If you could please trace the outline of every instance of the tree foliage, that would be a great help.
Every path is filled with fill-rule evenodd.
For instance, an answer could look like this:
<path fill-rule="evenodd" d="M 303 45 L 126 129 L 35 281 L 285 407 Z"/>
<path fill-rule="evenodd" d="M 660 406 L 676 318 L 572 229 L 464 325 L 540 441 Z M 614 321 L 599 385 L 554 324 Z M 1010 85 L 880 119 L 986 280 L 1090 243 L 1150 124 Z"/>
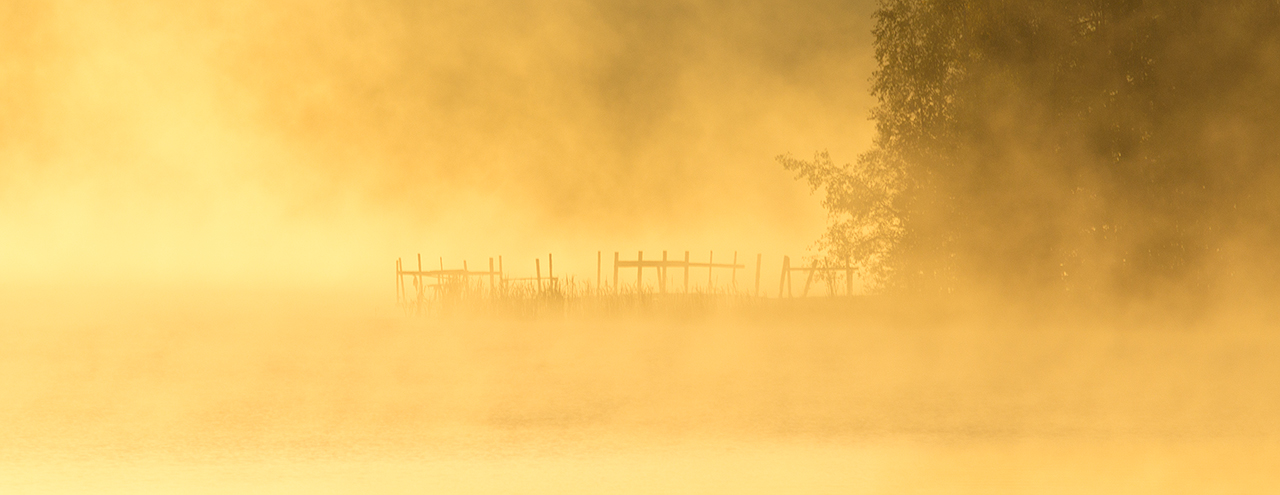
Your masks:
<path fill-rule="evenodd" d="M 877 135 L 871 148 L 851 166 L 835 166 L 824 152 L 809 162 L 781 155 L 780 163 L 826 193 L 824 204 L 832 215 L 831 226 L 820 242 L 829 262 L 854 263 L 885 288 L 952 291 L 976 282 L 1067 291 L 1147 290 L 1170 283 L 1203 287 L 1243 253 L 1266 254 L 1280 237 L 1280 70 L 1280 1 L 1193 2 L 1184 0 L 1063 2 L 979 0 L 882 0 L 874 33 L 878 69 L 872 77 Z"/>

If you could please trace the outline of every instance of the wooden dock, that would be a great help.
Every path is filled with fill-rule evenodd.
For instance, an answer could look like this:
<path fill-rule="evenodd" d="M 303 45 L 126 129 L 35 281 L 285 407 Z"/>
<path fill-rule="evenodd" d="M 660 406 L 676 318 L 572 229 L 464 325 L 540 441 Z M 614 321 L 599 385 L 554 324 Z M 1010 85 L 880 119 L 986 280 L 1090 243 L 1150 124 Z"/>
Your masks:
<path fill-rule="evenodd" d="M 423 266 L 421 253 L 416 257 L 416 269 L 406 269 L 402 259 L 396 259 L 396 296 L 398 305 L 420 312 L 427 306 L 459 299 L 495 301 L 499 300 L 604 297 L 638 297 L 675 295 L 769 297 L 760 291 L 763 254 L 756 254 L 752 286 L 748 292 L 738 286 L 737 273 L 749 268 L 740 262 L 738 252 L 732 252 L 727 262 L 717 262 L 714 251 L 709 251 L 705 259 L 694 259 L 689 251 L 683 251 L 680 257 L 671 257 L 668 251 L 662 251 L 660 257 L 646 258 L 644 251 L 638 251 L 635 259 L 623 259 L 620 252 L 613 252 L 612 278 L 605 279 L 603 252 L 598 251 L 595 284 L 555 276 L 552 253 L 547 255 L 544 276 L 542 258 L 533 259 L 533 273 L 522 276 L 514 276 L 504 268 L 503 256 L 489 257 L 486 269 L 471 270 L 465 260 L 458 266 L 446 268 L 444 258 L 438 258 L 438 266 L 429 270 Z M 790 256 L 782 256 L 778 298 L 793 298 L 792 277 L 793 272 L 805 272 L 807 276 L 800 297 L 808 297 L 815 277 L 826 279 L 828 288 L 826 295 L 854 295 L 854 267 L 824 265 L 815 260 L 802 267 L 792 266 Z M 699 287 L 690 281 L 704 269 L 706 273 L 706 284 Z M 624 282 L 623 270 L 635 269 L 635 285 Z M 673 268 L 680 278 L 679 288 L 673 289 L 670 285 Z M 838 294 L 833 281 L 843 277 L 844 294 Z M 727 284 L 716 279 L 716 273 L 729 275 Z M 646 271 L 656 283 L 647 286 Z"/>

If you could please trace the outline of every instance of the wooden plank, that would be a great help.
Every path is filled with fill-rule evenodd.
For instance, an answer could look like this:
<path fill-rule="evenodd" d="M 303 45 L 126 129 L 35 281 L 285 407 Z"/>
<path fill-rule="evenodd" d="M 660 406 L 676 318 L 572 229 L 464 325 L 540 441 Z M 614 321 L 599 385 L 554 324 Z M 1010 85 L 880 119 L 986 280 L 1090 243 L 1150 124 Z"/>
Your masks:
<path fill-rule="evenodd" d="M 637 267 L 664 268 L 669 268 L 673 267 L 680 268 L 686 267 L 699 268 L 732 268 L 745 269 L 746 266 L 742 264 L 724 263 L 710 263 L 686 262 L 678 260 L 663 261 L 659 260 L 639 261 L 619 260 L 617 266 L 631 268 Z"/>
<path fill-rule="evenodd" d="M 501 272 L 479 271 L 453 270 L 431 270 L 427 271 L 406 271 L 400 272 L 406 275 L 433 277 L 437 278 L 447 276 L 476 276 L 501 275 Z"/>
<path fill-rule="evenodd" d="M 809 267 L 789 268 L 790 271 L 802 271 L 831 272 L 835 272 L 847 270 L 852 269 L 848 267 L 821 267 L 811 266 Z"/>
<path fill-rule="evenodd" d="M 701 267 L 714 268 L 733 268 L 744 269 L 745 265 L 740 264 L 718 263 L 690 263 L 689 266 L 692 267 L 703 268 Z"/>

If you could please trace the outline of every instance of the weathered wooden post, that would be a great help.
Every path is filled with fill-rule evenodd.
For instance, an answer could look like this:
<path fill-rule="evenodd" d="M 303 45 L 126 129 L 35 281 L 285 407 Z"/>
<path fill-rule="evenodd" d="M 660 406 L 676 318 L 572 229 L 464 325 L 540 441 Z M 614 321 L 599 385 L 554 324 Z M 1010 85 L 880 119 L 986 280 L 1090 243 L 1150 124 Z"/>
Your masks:
<path fill-rule="evenodd" d="M 709 295 L 712 291 L 713 278 L 712 277 L 714 269 L 713 255 L 713 251 L 709 251 L 708 272 L 708 279 L 707 292 Z"/>
<path fill-rule="evenodd" d="M 807 297 L 812 279 L 813 279 L 815 269 L 816 269 L 814 261 L 811 261 L 809 265 L 808 273 L 802 295 L 802 297 Z"/>
<path fill-rule="evenodd" d="M 737 253 L 735 250 L 733 257 L 732 265 L 731 270 L 731 284 L 732 288 L 736 291 L 736 285 Z"/>
<path fill-rule="evenodd" d="M 684 292 L 687 294 L 689 291 L 689 267 L 690 255 L 689 251 L 685 251 L 684 256 Z"/>
<path fill-rule="evenodd" d="M 658 267 L 658 271 L 660 275 L 659 282 L 659 288 L 661 293 L 665 295 L 666 270 L 666 263 L 668 259 L 668 255 L 666 250 L 663 250 L 662 260 L 662 264 Z"/>
<path fill-rule="evenodd" d="M 789 276 L 789 256 L 784 256 L 782 264 L 782 269 L 780 278 L 779 293 L 779 298 L 782 298 L 784 293 L 783 290 Z"/>
<path fill-rule="evenodd" d="M 762 261 L 762 253 L 758 253 L 757 260 L 755 275 L 755 296 L 758 297 L 760 292 L 760 277 Z"/>

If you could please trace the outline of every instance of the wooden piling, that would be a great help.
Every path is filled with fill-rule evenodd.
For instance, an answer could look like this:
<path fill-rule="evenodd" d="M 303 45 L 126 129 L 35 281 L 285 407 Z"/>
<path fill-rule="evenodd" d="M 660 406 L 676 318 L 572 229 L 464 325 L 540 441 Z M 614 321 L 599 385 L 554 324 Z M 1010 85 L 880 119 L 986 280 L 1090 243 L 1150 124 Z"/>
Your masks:
<path fill-rule="evenodd" d="M 687 294 L 689 291 L 689 267 L 690 255 L 689 251 L 685 251 L 684 256 L 684 292 Z"/>
<path fill-rule="evenodd" d="M 802 297 L 807 297 L 809 291 L 810 285 L 814 275 L 815 262 L 811 260 L 803 292 L 802 293 Z"/>
<path fill-rule="evenodd" d="M 708 270 L 708 277 L 707 292 L 709 295 L 712 291 L 713 277 L 712 277 L 714 269 L 712 266 L 714 262 L 713 251 L 709 251 Z"/>
<path fill-rule="evenodd" d="M 779 298 L 782 298 L 784 294 L 783 290 L 789 276 L 789 256 L 784 256 L 782 265 L 782 269 L 780 278 L 779 293 Z"/>
<path fill-rule="evenodd" d="M 736 281 L 737 259 L 737 253 L 735 250 L 733 257 L 731 272 L 731 286 L 736 292 Z"/>
<path fill-rule="evenodd" d="M 662 260 L 663 264 L 658 267 L 658 271 L 660 275 L 659 281 L 659 285 L 660 293 L 666 294 L 665 285 L 667 276 L 666 271 L 666 263 L 668 259 L 668 255 L 666 250 L 664 250 L 662 256 Z"/>
<path fill-rule="evenodd" d="M 759 298 L 760 288 L 760 276 L 762 261 L 762 253 L 758 253 L 757 260 L 755 275 L 755 296 Z"/>

